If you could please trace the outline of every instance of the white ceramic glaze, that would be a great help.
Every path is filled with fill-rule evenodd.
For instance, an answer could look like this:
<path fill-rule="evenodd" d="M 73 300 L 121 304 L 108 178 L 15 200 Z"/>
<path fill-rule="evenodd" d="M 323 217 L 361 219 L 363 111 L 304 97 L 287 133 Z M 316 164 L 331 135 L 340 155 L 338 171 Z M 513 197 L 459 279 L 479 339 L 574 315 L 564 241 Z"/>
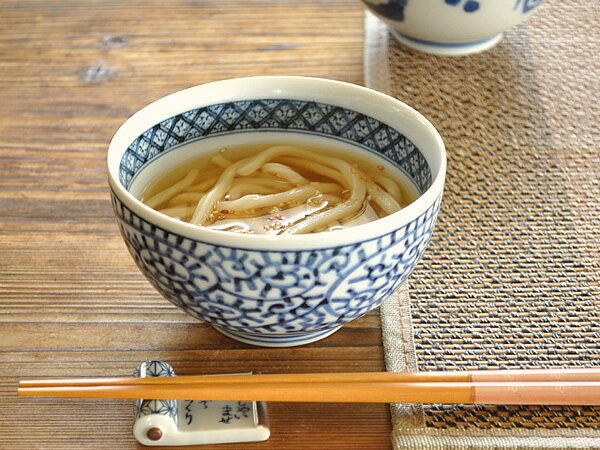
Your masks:
<path fill-rule="evenodd" d="M 477 53 L 491 48 L 501 40 L 503 32 L 526 20 L 544 0 L 368 0 L 362 0 L 368 9 L 385 22 L 393 31 L 397 39 L 404 44 L 416 50 L 442 56 L 459 56 Z"/>
<path fill-rule="evenodd" d="M 221 81 L 191 88 L 158 100 L 131 117 L 118 131 L 111 142 L 108 154 L 109 181 L 118 222 L 129 250 L 145 276 L 169 300 L 197 318 L 207 321 L 226 334 L 241 341 L 264 346 L 288 346 L 304 344 L 327 336 L 343 325 L 375 308 L 408 277 L 419 260 L 431 236 L 442 195 L 446 165 L 445 149 L 441 138 L 432 125 L 418 112 L 396 99 L 360 86 L 328 80 L 297 77 L 254 77 Z M 422 192 L 417 200 L 399 212 L 370 223 L 333 232 L 286 236 L 236 234 L 199 227 L 164 216 L 143 204 L 130 192 L 144 175 L 162 172 L 179 153 L 194 148 L 212 150 L 211 142 L 225 143 L 228 138 L 268 139 L 282 134 L 294 138 L 301 137 L 338 142 L 381 154 L 412 177 Z M 191 141 L 203 144 L 190 146 Z"/>

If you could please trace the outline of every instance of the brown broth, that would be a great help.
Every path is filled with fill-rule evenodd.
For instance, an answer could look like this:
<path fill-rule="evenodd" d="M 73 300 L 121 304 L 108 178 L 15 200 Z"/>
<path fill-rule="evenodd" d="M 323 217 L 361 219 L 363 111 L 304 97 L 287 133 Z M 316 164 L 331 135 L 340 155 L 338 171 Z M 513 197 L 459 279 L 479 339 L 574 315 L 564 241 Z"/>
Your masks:
<path fill-rule="evenodd" d="M 333 207 L 329 200 L 318 192 L 303 203 L 282 204 L 256 209 L 252 211 L 213 211 L 208 222 L 204 226 L 214 229 L 247 233 L 270 234 L 278 234 L 290 224 L 301 221 L 310 215 Z M 287 143 L 256 143 L 233 146 L 208 152 L 179 164 L 149 183 L 138 197 L 145 203 L 152 197 L 183 179 L 192 168 L 200 168 L 200 173 L 193 184 L 197 185 L 216 173 L 219 167 L 210 160 L 216 155 L 221 155 L 233 162 L 246 157 L 252 156 L 273 145 L 285 144 Z M 346 147 L 340 147 L 310 144 L 304 146 L 293 143 L 294 147 L 301 147 L 318 155 L 332 156 L 343 160 L 360 170 L 370 180 L 379 175 L 392 179 L 402 193 L 402 198 L 399 202 L 403 208 L 414 201 L 418 195 L 417 189 L 404 173 L 383 158 L 353 146 L 351 150 Z M 370 222 L 386 215 L 374 202 L 365 201 L 359 211 L 351 217 L 346 218 L 342 223 L 338 222 L 312 232 L 331 231 Z M 287 165 L 313 183 L 332 183 L 332 179 L 303 167 L 294 166 L 286 161 Z M 159 210 L 171 207 L 166 201 L 153 207 Z M 190 210 L 194 208 L 197 202 L 192 200 L 185 203 Z M 342 201 L 347 199 L 350 193 L 346 190 L 341 192 Z M 190 216 L 175 216 L 179 220 L 189 221 Z M 290 182 L 288 187 L 293 188 L 294 184 Z"/>

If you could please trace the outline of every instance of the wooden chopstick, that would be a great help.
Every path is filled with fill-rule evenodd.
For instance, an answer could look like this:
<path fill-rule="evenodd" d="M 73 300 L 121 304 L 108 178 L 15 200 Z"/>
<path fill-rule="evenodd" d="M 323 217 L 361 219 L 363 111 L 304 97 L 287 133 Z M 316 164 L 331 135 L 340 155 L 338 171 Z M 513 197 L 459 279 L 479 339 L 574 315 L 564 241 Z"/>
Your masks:
<path fill-rule="evenodd" d="M 380 382 L 461 382 L 548 381 L 600 381 L 600 368 L 585 368 L 581 369 L 535 369 L 513 370 L 457 371 L 442 371 L 407 372 L 395 373 L 391 372 L 347 373 L 317 373 L 295 374 L 219 375 L 219 382 L 227 381 L 252 384 L 257 383 L 338 383 L 351 382 L 355 383 Z M 19 381 L 19 387 L 97 386 L 123 385 L 214 384 L 216 381 L 213 375 L 190 375 L 186 376 L 166 377 L 109 377 L 54 379 L 25 380 Z"/>
<path fill-rule="evenodd" d="M 258 383 L 250 384 L 231 382 L 189 385 L 176 384 L 158 385 L 128 385 L 18 388 L 19 395 L 36 396 L 138 399 L 209 400 L 240 400 L 302 402 L 415 403 L 503 404 L 590 405 L 600 405 L 600 382 L 503 382 L 493 383 L 439 382 L 417 383 L 411 382 L 389 383 L 384 382 L 308 383 Z"/>
<path fill-rule="evenodd" d="M 484 374 L 480 372 L 465 373 L 471 380 L 455 381 L 440 381 L 444 376 L 459 377 L 457 372 L 429 372 L 440 375 L 422 376 L 428 372 L 402 374 L 380 373 L 358 374 L 327 374 L 241 375 L 92 379 L 22 381 L 18 389 L 18 395 L 39 396 L 135 399 L 216 400 L 310 402 L 404 403 L 494 404 L 600 405 L 600 382 L 596 369 L 578 369 L 567 374 L 548 371 L 533 373 L 529 371 L 493 371 L 493 377 L 487 371 L 484 382 L 476 379 Z M 547 381 L 538 381 L 543 377 Z"/>

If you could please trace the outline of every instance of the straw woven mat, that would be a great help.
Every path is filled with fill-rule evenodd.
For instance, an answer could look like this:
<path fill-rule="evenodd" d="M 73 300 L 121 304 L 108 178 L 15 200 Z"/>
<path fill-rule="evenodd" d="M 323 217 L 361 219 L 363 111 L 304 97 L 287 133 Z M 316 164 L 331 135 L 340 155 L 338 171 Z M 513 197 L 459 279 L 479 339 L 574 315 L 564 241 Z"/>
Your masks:
<path fill-rule="evenodd" d="M 600 2 L 583 0 L 544 2 L 526 24 L 509 31 L 500 45 L 480 55 L 453 58 L 428 56 L 408 49 L 396 42 L 381 22 L 367 12 L 365 39 L 365 83 L 405 101 L 429 118 L 444 137 L 448 153 L 448 169 L 444 199 L 432 243 L 407 286 L 381 307 L 387 367 L 389 371 L 583 367 L 600 364 L 600 131 Z M 600 448 L 600 407 L 429 405 L 392 405 L 395 446 L 401 448 Z"/>

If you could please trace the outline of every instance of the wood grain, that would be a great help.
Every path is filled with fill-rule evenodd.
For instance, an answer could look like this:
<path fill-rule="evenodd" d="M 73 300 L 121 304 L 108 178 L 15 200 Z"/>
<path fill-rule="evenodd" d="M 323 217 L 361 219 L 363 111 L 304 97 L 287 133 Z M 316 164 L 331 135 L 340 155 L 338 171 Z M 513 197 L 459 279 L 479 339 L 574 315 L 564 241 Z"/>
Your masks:
<path fill-rule="evenodd" d="M 132 402 L 117 400 L 16 398 L 16 381 L 34 377 L 69 376 L 130 375 L 139 362 L 149 359 L 165 359 L 181 374 L 207 374 L 259 370 L 265 373 L 379 371 L 384 369 L 378 313 L 373 313 L 353 323 L 322 342 L 291 349 L 263 349 L 236 343 L 173 307 L 155 292 L 135 267 L 119 235 L 109 202 L 105 165 L 106 148 L 117 127 L 136 110 L 160 97 L 186 87 L 220 79 L 256 75 L 305 75 L 362 83 L 363 8 L 357 0 L 139 1 L 0 1 L 0 244 L 0 448 L 138 448 L 132 434 Z M 271 403 L 269 407 L 272 435 L 265 443 L 244 445 L 244 448 L 389 448 L 391 427 L 386 405 Z M 235 445 L 219 445 L 218 449 L 239 448 Z"/>

